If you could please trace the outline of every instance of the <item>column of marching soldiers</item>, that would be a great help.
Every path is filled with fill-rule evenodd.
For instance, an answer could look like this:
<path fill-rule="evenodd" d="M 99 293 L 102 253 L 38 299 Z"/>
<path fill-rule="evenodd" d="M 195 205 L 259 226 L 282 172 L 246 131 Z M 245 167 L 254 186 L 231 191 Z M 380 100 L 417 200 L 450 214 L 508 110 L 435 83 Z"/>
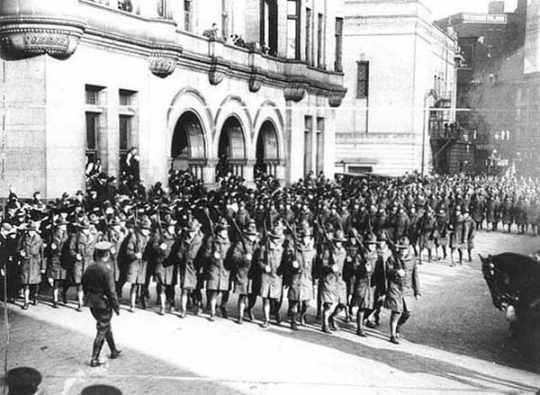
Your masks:
<path fill-rule="evenodd" d="M 86 194 L 79 190 L 72 199 L 66 192 L 61 199 L 44 204 L 38 192 L 31 201 L 23 203 L 12 190 L 7 201 L 0 231 L 0 255 L 3 277 L 7 276 L 8 303 L 22 297 L 22 309 L 37 305 L 40 284 L 52 287 L 52 306 L 68 305 L 68 290 L 75 287 L 77 310 L 81 311 L 84 304 L 81 280 L 85 269 L 94 261 L 94 247 L 100 240 L 112 243 L 110 266 L 116 285 L 116 291 L 120 298 L 125 285 L 129 283 L 129 311 L 134 312 L 137 305 L 146 310 L 150 284 L 156 281 L 156 296 L 160 314 L 174 313 L 184 318 L 190 309 L 196 315 L 208 312 L 210 321 L 215 321 L 218 306 L 222 317 L 227 319 L 229 292 L 238 294 L 237 322 L 254 321 L 253 310 L 259 296 L 262 300 L 262 327 L 268 327 L 272 318 L 278 324 L 282 322 L 281 308 L 284 298 L 288 299 L 287 315 L 292 331 L 306 324 L 308 308 L 316 301 L 318 319 L 322 320 L 322 331 L 329 334 L 339 329 L 337 319 L 342 313 L 347 323 L 356 319 L 356 334 L 366 336 L 365 326 L 377 327 L 382 306 L 390 310 L 390 341 L 399 344 L 400 329 L 413 311 L 414 302 L 420 295 L 417 264 L 421 264 L 426 250 L 428 261 L 450 257 L 450 265 L 462 264 L 465 251 L 471 261 L 475 230 L 487 222 L 489 229 L 496 230 L 499 219 L 507 224 L 503 208 L 510 195 L 513 202 L 532 204 L 539 185 L 530 181 L 525 190 L 517 180 L 461 177 L 430 179 L 412 176 L 397 178 L 367 177 L 331 180 L 311 174 L 289 187 L 283 187 L 270 176 L 259 177 L 254 188 L 247 187 L 242 179 L 231 175 L 219 180 L 217 189 L 209 191 L 188 172 L 171 172 L 168 189 L 157 183 L 147 192 L 139 186 L 131 190 L 116 191 L 105 175 Z M 530 224 L 534 234 L 538 231 L 536 218 Z M 494 214 L 492 201 L 502 201 Z M 518 230 L 528 231 L 521 218 Z"/>

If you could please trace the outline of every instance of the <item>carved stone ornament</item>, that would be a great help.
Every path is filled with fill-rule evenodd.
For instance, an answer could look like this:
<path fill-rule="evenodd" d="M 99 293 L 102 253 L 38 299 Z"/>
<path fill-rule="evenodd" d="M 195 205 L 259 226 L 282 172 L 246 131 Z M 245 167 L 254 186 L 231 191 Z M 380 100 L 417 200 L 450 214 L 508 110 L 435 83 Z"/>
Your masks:
<path fill-rule="evenodd" d="M 152 73 L 160 78 L 164 78 L 172 74 L 175 70 L 178 61 L 180 56 L 180 50 L 176 51 L 170 50 L 158 50 L 151 53 L 149 60 L 149 67 Z"/>
<path fill-rule="evenodd" d="M 262 77 L 259 76 L 255 74 L 252 74 L 249 81 L 249 88 L 250 92 L 256 93 L 257 92 L 261 89 L 262 85 Z"/>
<path fill-rule="evenodd" d="M 346 94 L 347 90 L 346 89 L 342 91 L 335 91 L 330 94 L 328 98 L 329 104 L 332 108 L 338 107 L 341 105 L 342 101 Z"/>
<path fill-rule="evenodd" d="M 298 102 L 302 100 L 305 96 L 306 92 L 306 86 L 305 86 L 301 84 L 289 84 L 284 90 L 284 95 L 286 100 L 290 100 L 294 102 Z"/>
<path fill-rule="evenodd" d="M 219 85 L 227 74 L 229 70 L 229 64 L 221 58 L 215 57 L 212 58 L 212 62 L 209 73 L 209 80 L 212 85 Z"/>
<path fill-rule="evenodd" d="M 36 56 L 46 54 L 58 59 L 67 59 L 74 53 L 78 45 L 80 38 L 84 35 L 85 24 L 79 21 L 71 19 L 63 19 L 43 18 L 24 16 L 18 17 L 0 17 L 0 45 L 5 52 L 17 58 L 23 58 Z"/>

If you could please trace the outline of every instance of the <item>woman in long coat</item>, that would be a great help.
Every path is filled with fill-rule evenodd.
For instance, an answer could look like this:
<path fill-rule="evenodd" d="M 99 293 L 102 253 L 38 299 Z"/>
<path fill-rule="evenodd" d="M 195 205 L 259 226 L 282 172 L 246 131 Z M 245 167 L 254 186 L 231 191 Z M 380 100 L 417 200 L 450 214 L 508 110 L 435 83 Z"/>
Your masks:
<path fill-rule="evenodd" d="M 68 243 L 67 243 L 69 236 L 67 232 L 67 223 L 62 216 L 55 223 L 55 227 L 52 239 L 52 243 L 49 247 L 49 265 L 48 270 L 49 276 L 53 281 L 53 307 L 58 308 L 59 289 L 61 284 L 67 279 L 67 269 L 69 265 L 66 252 L 67 251 Z"/>
<path fill-rule="evenodd" d="M 32 288 L 33 305 L 37 305 L 37 296 L 42 275 L 46 269 L 46 263 L 44 259 L 44 245 L 42 240 L 37 231 L 37 226 L 32 220 L 28 225 L 24 234 L 20 239 L 18 248 L 20 260 L 21 281 L 24 291 L 24 304 L 23 309 L 28 310 L 30 294 L 30 288 Z"/>
<path fill-rule="evenodd" d="M 188 222 L 183 235 L 174 252 L 174 261 L 179 264 L 181 296 L 181 308 L 180 315 L 183 319 L 187 313 L 187 304 L 189 296 L 193 291 L 197 289 L 198 282 L 203 266 L 200 254 L 204 235 L 200 230 L 200 223 L 194 219 Z M 202 301 L 199 293 L 197 291 L 195 303 L 197 309 L 202 309 Z"/>
<path fill-rule="evenodd" d="M 395 344 L 399 344 L 400 329 L 409 318 L 414 308 L 414 300 L 420 297 L 420 286 L 416 261 L 408 238 L 404 237 L 396 245 L 398 256 L 393 255 L 387 261 L 386 265 L 387 282 L 388 286 L 384 306 L 391 311 L 390 326 L 391 335 L 389 340 Z"/>
<path fill-rule="evenodd" d="M 363 254 L 358 253 L 354 258 L 353 264 L 355 275 L 355 281 L 353 293 L 353 297 L 351 305 L 358 307 L 357 316 L 357 335 L 365 337 L 366 335 L 363 329 L 363 323 L 364 319 L 375 308 L 375 297 L 376 285 L 373 277 L 373 273 L 377 265 L 379 259 L 379 255 L 376 249 L 377 243 L 377 238 L 373 233 L 366 237 L 365 243 L 366 247 L 359 247 L 363 249 Z"/>

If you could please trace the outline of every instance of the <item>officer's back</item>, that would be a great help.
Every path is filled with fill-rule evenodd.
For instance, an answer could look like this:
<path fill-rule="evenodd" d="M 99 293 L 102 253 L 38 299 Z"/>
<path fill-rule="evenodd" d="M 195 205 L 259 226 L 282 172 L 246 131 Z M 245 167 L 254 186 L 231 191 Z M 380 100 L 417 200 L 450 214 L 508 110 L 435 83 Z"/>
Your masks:
<path fill-rule="evenodd" d="M 102 309 L 112 308 L 113 310 L 117 310 L 119 305 L 115 289 L 113 274 L 111 269 L 103 262 L 97 261 L 97 262 L 89 266 L 84 273 L 82 281 L 83 285 L 83 289 L 85 296 L 85 304 L 91 308 Z"/>

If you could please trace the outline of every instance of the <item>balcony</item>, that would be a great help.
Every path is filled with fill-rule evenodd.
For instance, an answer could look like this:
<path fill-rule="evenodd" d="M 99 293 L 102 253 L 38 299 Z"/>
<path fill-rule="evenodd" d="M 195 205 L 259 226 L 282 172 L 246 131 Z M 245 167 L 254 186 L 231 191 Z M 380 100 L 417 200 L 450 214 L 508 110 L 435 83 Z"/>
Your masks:
<path fill-rule="evenodd" d="M 165 0 L 146 1 L 142 0 L 59 0 L 52 1 L 34 0 L 15 0 L 0 3 L 0 41 L 4 53 L 16 59 L 46 54 L 63 60 L 69 58 L 76 50 L 80 42 L 106 46 L 121 52 L 128 52 L 147 57 L 150 70 L 158 77 L 165 78 L 173 73 L 178 65 L 186 69 L 196 70 L 207 73 L 211 84 L 219 85 L 227 75 L 246 80 L 251 92 L 256 92 L 264 85 L 270 85 L 283 90 L 286 100 L 296 102 L 301 101 L 309 91 L 327 98 L 330 106 L 338 107 L 346 93 L 343 83 L 343 73 L 327 71 L 310 67 L 305 63 L 265 55 L 257 44 L 248 45 L 249 49 L 181 31 L 173 20 Z"/>

